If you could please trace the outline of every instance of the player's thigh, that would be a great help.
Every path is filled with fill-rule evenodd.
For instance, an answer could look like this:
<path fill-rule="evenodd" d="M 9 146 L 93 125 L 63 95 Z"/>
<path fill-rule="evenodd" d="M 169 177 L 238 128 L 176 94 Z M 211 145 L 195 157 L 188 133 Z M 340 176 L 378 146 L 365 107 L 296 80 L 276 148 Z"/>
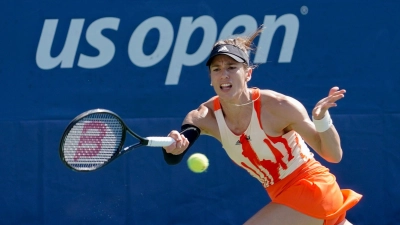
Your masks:
<path fill-rule="evenodd" d="M 244 225 L 258 225 L 262 224 L 275 225 L 322 225 L 324 221 L 321 219 L 314 218 L 301 213 L 284 205 L 279 204 L 275 203 L 270 203 L 264 207 L 248 220 Z"/>
<path fill-rule="evenodd" d="M 354 225 L 351 223 L 346 219 L 344 220 L 339 224 L 337 225 Z"/>

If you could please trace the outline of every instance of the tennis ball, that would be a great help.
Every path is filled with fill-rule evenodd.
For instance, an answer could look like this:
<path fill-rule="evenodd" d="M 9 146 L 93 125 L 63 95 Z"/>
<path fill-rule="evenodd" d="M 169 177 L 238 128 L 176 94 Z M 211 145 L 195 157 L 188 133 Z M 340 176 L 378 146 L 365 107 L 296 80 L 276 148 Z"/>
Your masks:
<path fill-rule="evenodd" d="M 201 173 L 205 171 L 208 168 L 209 164 L 208 158 L 203 154 L 199 153 L 194 153 L 189 157 L 187 161 L 189 169 L 193 172 L 196 173 Z"/>

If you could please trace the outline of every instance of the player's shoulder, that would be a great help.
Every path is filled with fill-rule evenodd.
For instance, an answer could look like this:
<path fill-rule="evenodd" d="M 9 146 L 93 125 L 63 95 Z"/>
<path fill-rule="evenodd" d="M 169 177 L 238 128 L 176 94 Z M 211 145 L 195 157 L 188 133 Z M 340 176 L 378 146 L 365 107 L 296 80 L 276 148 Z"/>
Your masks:
<path fill-rule="evenodd" d="M 273 90 L 267 89 L 262 89 L 264 90 L 260 90 L 261 106 L 262 104 L 263 109 L 273 110 L 275 111 L 286 110 L 300 103 L 297 100 L 290 96 Z"/>
<path fill-rule="evenodd" d="M 284 103 L 287 101 L 288 101 L 289 96 L 288 96 L 284 94 L 273 90 L 267 89 L 260 89 L 260 95 L 262 103 L 269 104 L 273 104 L 271 105 Z"/>
<path fill-rule="evenodd" d="M 214 109 L 214 101 L 217 97 L 218 99 L 218 96 L 214 96 L 210 98 L 206 101 L 201 104 L 200 107 L 205 107 L 210 110 L 213 111 Z"/>
<path fill-rule="evenodd" d="M 202 120 L 206 120 L 214 116 L 213 109 L 213 100 L 216 98 L 214 97 L 213 97 L 199 105 L 198 108 L 195 109 L 190 111 L 187 116 L 185 120 L 194 124 L 202 121 Z"/>
<path fill-rule="evenodd" d="M 219 130 L 216 124 L 215 114 L 213 112 L 213 99 L 215 98 L 212 98 L 201 104 L 200 105 L 197 109 L 191 110 L 187 115 L 183 122 L 183 124 L 191 124 L 201 129 L 202 133 L 208 135 L 216 137 L 215 130 Z"/>

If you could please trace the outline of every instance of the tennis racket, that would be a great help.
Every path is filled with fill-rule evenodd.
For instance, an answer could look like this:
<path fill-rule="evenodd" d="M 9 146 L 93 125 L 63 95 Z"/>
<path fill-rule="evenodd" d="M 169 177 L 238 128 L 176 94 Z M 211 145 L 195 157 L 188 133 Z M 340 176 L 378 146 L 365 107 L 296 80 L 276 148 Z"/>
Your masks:
<path fill-rule="evenodd" d="M 176 141 L 170 137 L 141 137 L 130 129 L 117 114 L 105 109 L 94 109 L 82 113 L 72 120 L 65 130 L 60 142 L 59 151 L 60 157 L 66 166 L 75 171 L 84 172 L 95 171 L 107 165 L 115 159 L 132 150 L 143 146 L 160 147 L 168 146 Z M 127 133 L 131 134 L 138 142 L 127 147 L 123 147 Z"/>

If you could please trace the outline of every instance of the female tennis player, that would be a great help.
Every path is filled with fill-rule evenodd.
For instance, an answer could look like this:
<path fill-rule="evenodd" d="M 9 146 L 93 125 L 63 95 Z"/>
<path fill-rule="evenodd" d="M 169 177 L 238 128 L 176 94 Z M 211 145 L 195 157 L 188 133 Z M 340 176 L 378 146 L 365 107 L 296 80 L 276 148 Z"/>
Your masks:
<path fill-rule="evenodd" d="M 244 224 L 249 225 L 257 225 L 261 224 L 278 225 L 347 225 L 351 224 L 345 217 L 347 211 L 359 202 L 361 195 L 349 189 L 340 189 L 333 174 L 316 160 L 306 143 L 326 161 L 338 164 L 342 157 L 342 152 L 339 135 L 332 122 L 328 109 L 337 106 L 336 102 L 344 97 L 346 91 L 337 87 L 331 88 L 327 97 L 320 100 L 312 111 L 312 119 L 310 119 L 304 106 L 294 98 L 271 90 L 261 90 L 257 88 L 249 88 L 247 83 L 252 77 L 254 66 L 250 64 L 248 52 L 252 50 L 252 41 L 263 31 L 261 27 L 249 37 L 243 36 L 216 42 L 206 64 L 209 68 L 209 74 L 216 96 L 203 103 L 195 110 L 188 113 L 182 124 L 181 131 L 173 130 L 168 135 L 177 141 L 167 147 L 163 147 L 164 158 L 168 164 L 178 164 L 184 155 L 200 134 L 209 135 L 220 141 L 226 152 L 233 161 L 259 180 L 271 198 L 271 202 L 259 211 Z"/>

